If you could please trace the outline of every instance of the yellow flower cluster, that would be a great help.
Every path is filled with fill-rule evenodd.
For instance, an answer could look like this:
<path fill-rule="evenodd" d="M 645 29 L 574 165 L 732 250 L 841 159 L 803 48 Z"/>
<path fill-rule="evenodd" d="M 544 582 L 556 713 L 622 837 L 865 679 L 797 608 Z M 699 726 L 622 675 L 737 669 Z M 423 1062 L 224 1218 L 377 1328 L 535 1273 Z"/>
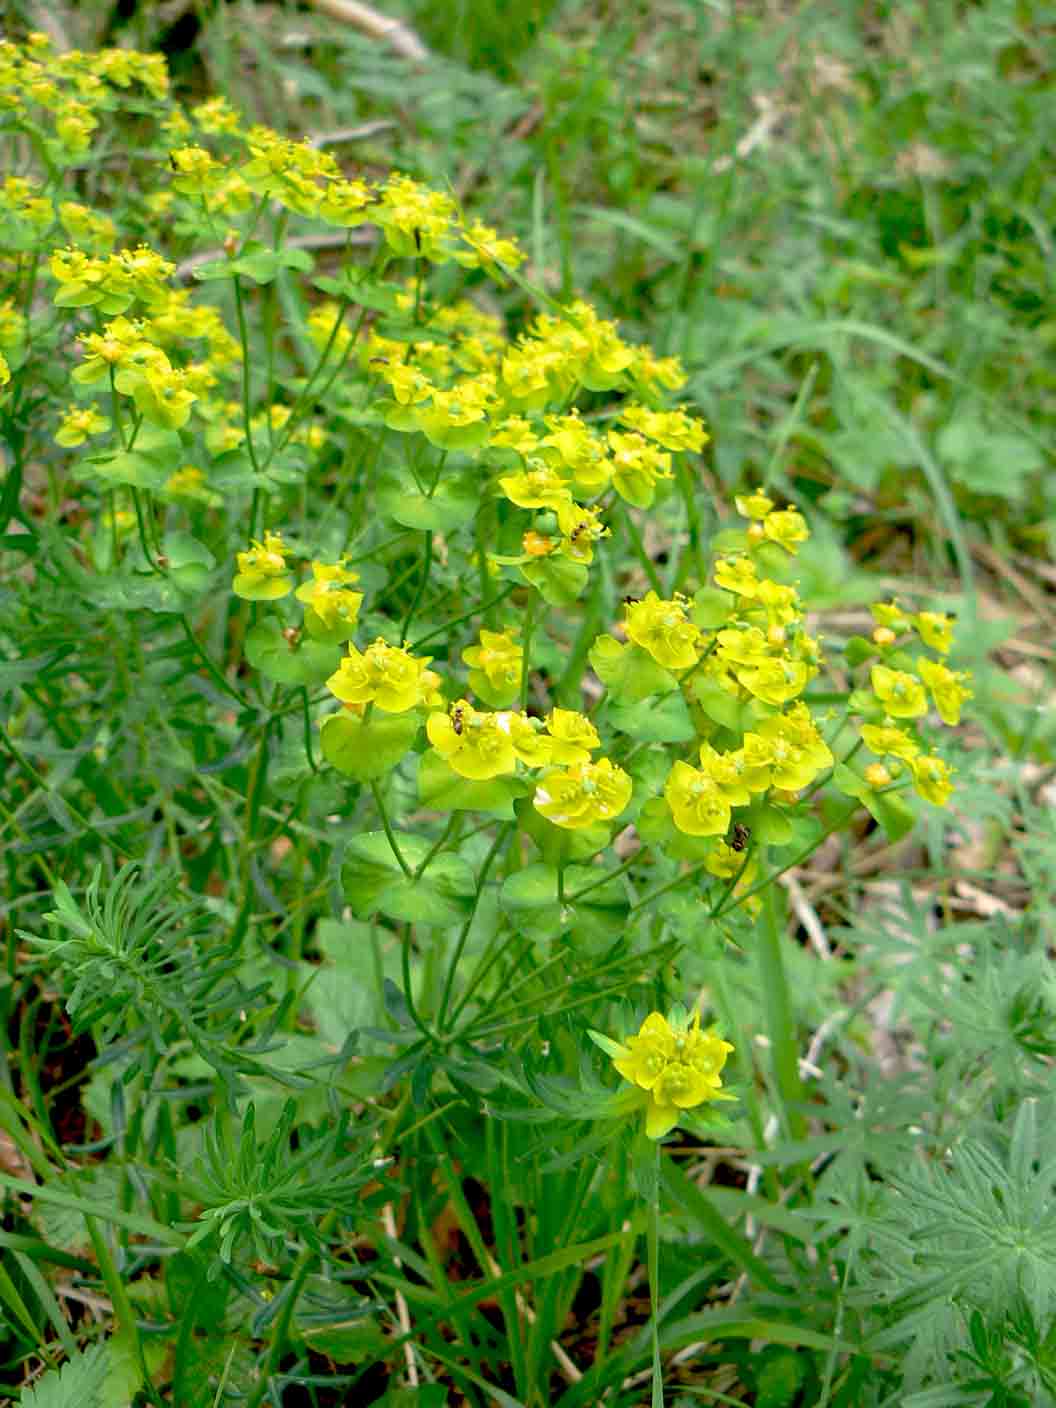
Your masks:
<path fill-rule="evenodd" d="M 695 1011 L 690 1019 L 680 1012 L 673 1013 L 670 1020 L 658 1012 L 651 1013 L 642 1023 L 638 1033 L 619 1043 L 590 1033 L 610 1055 L 616 1071 L 642 1094 L 646 1123 L 646 1135 L 653 1140 L 661 1138 L 677 1125 L 683 1112 L 708 1102 L 728 1098 L 722 1092 L 721 1073 L 733 1046 L 710 1031 L 701 1031 L 699 1012 Z"/>
<path fill-rule="evenodd" d="M 432 747 L 454 772 L 471 780 L 486 780 L 516 773 L 519 762 L 531 769 L 544 769 L 533 798 L 536 809 L 554 824 L 567 829 L 577 829 L 617 818 L 627 807 L 633 789 L 630 777 L 607 758 L 593 763 L 590 756 L 600 745 L 600 738 L 590 721 L 576 711 L 554 708 L 543 722 L 510 710 L 491 712 L 477 710 L 469 701 L 460 698 L 447 712 L 430 714 L 426 731 Z"/>
<path fill-rule="evenodd" d="M 73 51 L 54 53 L 49 36 L 36 31 L 21 46 L 9 41 L 0 42 L 0 116 L 28 125 L 44 135 L 44 148 L 53 164 L 65 167 L 86 154 L 99 123 L 98 114 L 114 106 L 114 89 L 129 89 L 137 83 L 156 101 L 166 96 L 169 82 L 164 56 L 117 48 L 89 52 Z"/>

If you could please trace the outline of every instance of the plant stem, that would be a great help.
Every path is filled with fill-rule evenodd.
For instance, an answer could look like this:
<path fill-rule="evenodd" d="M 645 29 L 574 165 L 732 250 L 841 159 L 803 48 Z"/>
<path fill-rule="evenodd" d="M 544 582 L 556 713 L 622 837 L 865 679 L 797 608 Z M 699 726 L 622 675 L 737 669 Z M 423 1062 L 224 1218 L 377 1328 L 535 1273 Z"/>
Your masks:
<path fill-rule="evenodd" d="M 372 781 L 370 785 L 380 817 L 384 831 L 394 856 L 407 879 L 413 883 L 416 877 L 414 872 L 408 863 L 401 850 L 391 825 L 380 788 L 376 781 Z"/>
<path fill-rule="evenodd" d="M 756 950 L 767 1032 L 770 1043 L 773 1074 L 785 1135 L 792 1139 L 802 1139 L 807 1131 L 806 1120 L 800 1108 L 803 1094 L 798 1065 L 798 1052 L 789 991 L 782 950 L 783 932 L 776 885 L 769 885 L 763 893 L 761 922 L 757 930 Z"/>

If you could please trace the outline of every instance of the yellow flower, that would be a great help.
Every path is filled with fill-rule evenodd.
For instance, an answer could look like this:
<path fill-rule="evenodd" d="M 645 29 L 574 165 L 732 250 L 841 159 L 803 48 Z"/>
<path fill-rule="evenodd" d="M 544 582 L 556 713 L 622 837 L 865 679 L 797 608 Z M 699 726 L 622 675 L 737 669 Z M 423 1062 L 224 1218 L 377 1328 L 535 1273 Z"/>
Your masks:
<path fill-rule="evenodd" d="M 343 703 L 354 705 L 373 703 L 384 712 L 395 713 L 406 712 L 428 698 L 435 686 L 436 676 L 426 669 L 430 658 L 416 659 L 403 647 L 391 646 L 380 637 L 361 654 L 353 645 L 336 672 L 326 681 L 328 689 Z"/>
<path fill-rule="evenodd" d="M 953 618 L 941 613 L 921 612 L 910 619 L 916 628 L 921 639 L 926 645 L 944 655 L 948 653 L 953 643 Z"/>
<path fill-rule="evenodd" d="M 536 450 L 539 444 L 539 438 L 533 426 L 524 416 L 512 415 L 494 425 L 490 432 L 488 442 L 490 446 L 513 449 L 522 456 L 528 456 Z"/>
<path fill-rule="evenodd" d="M 793 793 L 808 785 L 818 774 L 835 763 L 830 749 L 821 737 L 805 705 L 801 701 L 786 714 L 774 716 L 760 724 L 755 737 L 770 747 L 771 785 Z M 745 736 L 746 750 L 751 734 Z"/>
<path fill-rule="evenodd" d="M 694 1011 L 692 1020 L 667 1019 L 658 1012 L 651 1013 L 641 1025 L 638 1034 L 617 1045 L 619 1053 L 613 1056 L 613 1064 L 623 1078 L 649 1094 L 646 1112 L 646 1132 L 649 1138 L 660 1139 L 677 1124 L 682 1111 L 721 1097 L 721 1072 L 733 1046 L 710 1031 L 700 1031 L 699 1012 Z"/>
<path fill-rule="evenodd" d="M 872 605 L 870 609 L 878 624 L 899 632 L 905 631 L 910 626 L 910 619 L 894 601 L 887 603 L 877 603 Z"/>
<path fill-rule="evenodd" d="M 512 637 L 514 633 L 508 629 L 501 632 L 496 632 L 481 628 L 479 636 L 479 644 L 463 649 L 462 659 L 472 670 L 484 676 L 488 685 L 495 691 L 504 692 L 519 688 L 522 673 L 523 649 Z"/>
<path fill-rule="evenodd" d="M 471 780 L 486 780 L 515 771 L 517 758 L 511 736 L 508 714 L 479 712 L 464 699 L 451 706 L 449 713 L 434 713 L 428 717 L 426 728 L 430 743 L 456 773 Z"/>
<path fill-rule="evenodd" d="M 379 202 L 372 208 L 371 219 L 383 230 L 387 244 L 399 257 L 423 257 L 438 262 L 450 257 L 441 244 L 451 229 L 456 204 L 449 196 L 428 189 L 411 178 L 398 173 L 392 173 L 381 192 Z"/>
<path fill-rule="evenodd" d="M 698 663 L 701 630 L 688 619 L 682 599 L 664 600 L 658 597 L 655 591 L 650 591 L 642 600 L 628 605 L 624 627 L 628 638 L 648 652 L 657 663 L 666 668 L 677 670 L 689 669 Z"/>
<path fill-rule="evenodd" d="M 306 623 L 310 634 L 336 636 L 348 640 L 353 633 L 363 599 L 362 593 L 347 590 L 348 585 L 358 581 L 359 573 L 345 567 L 343 559 L 332 565 L 317 561 L 311 562 L 312 580 L 301 584 L 295 592 L 295 597 L 309 608 Z"/>
<path fill-rule="evenodd" d="M 475 222 L 472 226 L 462 228 L 459 233 L 468 247 L 464 249 L 455 247 L 453 253 L 456 261 L 466 267 L 480 267 L 490 271 L 497 264 L 511 268 L 515 268 L 524 261 L 526 256 L 512 239 L 500 238 L 495 230 L 479 222 Z"/>
<path fill-rule="evenodd" d="M 603 523 L 596 511 L 569 500 L 557 507 L 558 523 L 563 535 L 560 551 L 563 555 L 583 564 L 590 564 L 593 560 L 595 543 L 608 536 L 610 531 Z"/>
<path fill-rule="evenodd" d="M 578 829 L 615 818 L 625 809 L 631 799 L 632 785 L 630 777 L 608 759 L 602 759 L 595 763 L 578 763 L 567 769 L 547 774 L 537 788 L 533 800 L 535 808 L 553 824 L 568 829 Z"/>
<path fill-rule="evenodd" d="M 179 193 L 195 196 L 203 196 L 209 194 L 225 176 L 224 166 L 217 162 L 210 152 L 198 145 L 188 145 L 169 152 L 169 164 L 173 174 L 172 185 Z"/>
<path fill-rule="evenodd" d="M 922 658 L 918 663 L 919 672 L 932 696 L 939 715 L 946 724 L 955 726 L 959 723 L 962 704 L 974 696 L 963 682 L 968 678 L 964 673 L 951 671 L 943 664 Z"/>
<path fill-rule="evenodd" d="M 653 504 L 657 481 L 672 478 L 670 454 L 657 448 L 637 432 L 623 433 L 610 429 L 607 439 L 612 456 L 612 477 L 614 486 L 621 497 L 637 507 L 648 508 Z"/>
<path fill-rule="evenodd" d="M 866 745 L 872 752 L 886 756 L 893 756 L 910 763 L 920 753 L 920 746 L 914 738 L 903 730 L 893 725 L 880 725 L 862 724 L 860 732 Z"/>
<path fill-rule="evenodd" d="M 754 521 L 762 521 L 774 510 L 774 503 L 764 492 L 758 491 L 751 495 L 735 497 L 735 506 L 739 514 Z"/>
<path fill-rule="evenodd" d="M 872 668 L 870 677 L 873 691 L 884 706 L 888 715 L 898 719 L 919 717 L 927 713 L 927 701 L 924 688 L 916 677 L 906 672 L 893 670 L 883 665 L 877 665 Z"/>
<path fill-rule="evenodd" d="M 649 346 L 640 346 L 634 350 L 634 358 L 630 369 L 636 380 L 647 393 L 654 394 L 661 389 L 677 391 L 685 385 L 687 378 L 682 362 L 677 356 L 658 358 Z"/>
<path fill-rule="evenodd" d="M 664 793 L 676 827 L 688 835 L 700 836 L 723 835 L 728 831 L 731 820 L 731 804 L 709 773 L 695 769 L 681 761 L 675 761 L 666 783 Z"/>
<path fill-rule="evenodd" d="M 320 200 L 317 213 L 326 222 L 347 228 L 357 226 L 370 217 L 368 207 L 372 198 L 371 190 L 360 179 L 339 179 L 328 182 Z"/>
<path fill-rule="evenodd" d="M 0 387 L 7 385 L 11 379 L 10 367 L 5 356 L 0 352 Z"/>
<path fill-rule="evenodd" d="M 83 444 L 88 437 L 101 433 L 109 428 L 110 420 L 93 407 L 70 407 L 63 413 L 61 425 L 54 438 L 57 444 L 70 448 Z"/>
<path fill-rule="evenodd" d="M 652 411 L 641 405 L 629 404 L 621 409 L 620 418 L 626 425 L 655 441 L 668 450 L 700 452 L 709 438 L 700 419 L 689 415 L 681 409 L 666 411 Z"/>
<path fill-rule="evenodd" d="M 763 531 L 766 538 L 784 548 L 793 555 L 797 552 L 800 544 L 809 538 L 809 530 L 803 516 L 792 509 L 768 514 L 762 522 Z"/>
<path fill-rule="evenodd" d="M 553 754 L 553 741 L 544 731 L 543 721 L 529 717 L 526 713 L 512 713 L 508 715 L 508 726 L 511 740 L 518 759 L 529 767 L 540 767 L 550 764 Z"/>
<path fill-rule="evenodd" d="M 870 787 L 877 788 L 884 787 L 891 783 L 893 779 L 891 773 L 883 763 L 871 763 L 864 770 L 864 778 Z"/>
<path fill-rule="evenodd" d="M 716 564 L 714 572 L 715 582 L 718 587 L 750 599 L 758 596 L 760 584 L 757 578 L 755 566 L 751 559 L 746 557 L 732 557 L 720 559 Z"/>
<path fill-rule="evenodd" d="M 719 753 L 708 742 L 701 744 L 699 755 L 702 772 L 714 782 L 727 801 L 734 806 L 749 805 L 753 792 L 765 791 L 769 784 L 768 766 L 770 759 L 768 750 L 761 767 L 748 759 L 743 748 L 735 752 Z"/>
<path fill-rule="evenodd" d="M 779 706 L 798 696 L 806 686 L 812 672 L 804 662 L 787 659 L 757 658 L 735 670 L 737 680 L 749 693 L 765 702 Z"/>
<path fill-rule="evenodd" d="M 590 753 L 600 746 L 600 738 L 592 723 L 576 711 L 554 708 L 546 719 L 546 728 L 551 740 L 550 758 L 555 765 L 562 766 L 588 762 L 590 758 Z"/>
<path fill-rule="evenodd" d="M 922 798 L 936 805 L 945 806 L 953 790 L 950 770 L 942 759 L 934 755 L 911 759 L 910 765 L 913 775 L 915 789 Z"/>
<path fill-rule="evenodd" d="M 293 578 L 286 566 L 285 558 L 289 555 L 280 533 L 265 532 L 264 544 L 254 541 L 250 549 L 237 554 L 238 571 L 233 582 L 233 590 L 240 598 L 251 601 L 278 599 L 287 596 L 293 585 Z"/>
<path fill-rule="evenodd" d="M 518 507 L 531 509 L 546 508 L 556 509 L 563 504 L 571 502 L 571 495 L 567 484 L 555 470 L 540 460 L 531 460 L 527 470 L 511 475 L 500 477 L 499 484 L 507 498 Z"/>
<path fill-rule="evenodd" d="M 187 386 L 188 377 L 185 371 L 160 366 L 148 368 L 132 389 L 136 406 L 147 422 L 172 430 L 181 428 L 189 420 L 192 406 L 199 396 Z"/>
<path fill-rule="evenodd" d="M 550 461 L 556 458 L 560 466 L 572 474 L 577 488 L 586 496 L 596 495 L 606 488 L 611 478 L 612 466 L 604 441 L 582 421 L 577 410 L 573 410 L 565 415 L 544 417 L 548 433 L 539 443 Z"/>

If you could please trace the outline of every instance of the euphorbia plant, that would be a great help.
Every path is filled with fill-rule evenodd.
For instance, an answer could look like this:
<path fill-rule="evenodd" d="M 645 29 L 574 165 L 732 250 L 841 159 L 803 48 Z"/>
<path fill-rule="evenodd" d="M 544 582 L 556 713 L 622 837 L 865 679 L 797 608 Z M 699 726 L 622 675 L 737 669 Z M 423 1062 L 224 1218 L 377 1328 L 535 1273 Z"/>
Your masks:
<path fill-rule="evenodd" d="M 388 1149 L 416 1103 L 454 1089 L 513 1105 L 525 1095 L 576 1119 L 608 1119 L 658 1142 L 684 1120 L 706 1134 L 731 1042 L 679 1005 L 663 1016 L 655 990 L 683 999 L 680 957 L 737 913 L 759 917 L 739 941 L 758 945 L 779 1109 L 792 1131 L 803 1120 L 774 881 L 864 807 L 896 839 L 914 822 L 913 799 L 945 804 L 950 771 L 935 749 L 931 714 L 955 725 L 969 688 L 946 664 L 952 625 L 943 615 L 881 603 L 872 635 L 824 646 L 795 584 L 796 556 L 810 537 L 807 516 L 760 490 L 735 498 L 742 524 L 706 539 L 698 530 L 707 496 L 694 470 L 708 437 L 692 408 L 672 403 L 687 381 L 679 361 L 630 342 L 588 302 L 557 303 L 525 275 L 521 249 L 409 175 L 346 172 L 330 153 L 243 121 L 219 98 L 187 111 L 168 99 L 162 62 L 125 51 L 57 56 L 40 36 L 0 48 L 1 119 L 19 163 L 0 189 L 7 258 L 0 272 L 0 414 L 12 453 L 5 507 L 19 521 L 28 576 L 64 581 L 107 622 L 115 616 L 159 626 L 158 646 L 121 663 L 152 681 L 172 658 L 208 699 L 211 734 L 193 756 L 194 784 L 165 844 L 174 862 L 193 852 L 194 808 L 210 795 L 221 817 L 213 857 L 238 900 L 222 913 L 228 963 L 272 944 L 286 966 L 276 1022 L 311 1030 L 312 992 L 299 986 L 312 923 L 339 915 L 368 922 L 389 1026 L 364 1033 L 385 1055 L 355 1092 L 392 1119 Z M 136 199 L 121 223 L 73 199 L 95 128 L 125 113 L 142 124 Z M 547 1023 L 567 1018 L 585 1039 L 590 1021 L 613 1030 L 615 1001 L 635 1007 L 620 1036 L 596 1036 L 617 1072 L 574 1068 L 575 1101 L 559 1085 L 575 1062 L 556 1040 L 543 1070 L 532 1045 Z M 73 495 L 78 509 L 59 533 L 19 505 L 19 485 L 42 462 L 55 507 Z M 649 523 L 667 534 L 673 560 L 666 569 L 644 544 Z M 232 755 L 241 769 L 238 787 L 210 792 Z M 164 747 L 179 744 L 177 714 L 157 724 Z M 301 1285 L 318 1246 L 310 1238 L 290 1284 Z M 333 257 L 324 253 L 335 229 L 358 232 Z M 298 919 L 272 926 L 292 888 Z M 222 1247 L 229 1259 L 242 1222 L 230 1218 Z M 9 737 L 9 752 L 32 778 L 32 766 Z"/>

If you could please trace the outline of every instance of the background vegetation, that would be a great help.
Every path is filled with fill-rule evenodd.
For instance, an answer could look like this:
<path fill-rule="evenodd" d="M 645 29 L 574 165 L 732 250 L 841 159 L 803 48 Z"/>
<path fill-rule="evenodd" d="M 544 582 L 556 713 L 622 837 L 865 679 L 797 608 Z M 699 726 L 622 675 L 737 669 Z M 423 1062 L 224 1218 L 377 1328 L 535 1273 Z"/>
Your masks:
<path fill-rule="evenodd" d="M 597 1145 L 572 1095 L 588 1022 L 609 1031 L 620 1001 L 646 1009 L 703 993 L 733 1044 L 738 1101 L 718 1142 L 685 1133 L 667 1150 L 659 1201 L 659 1342 L 669 1405 L 1041 1405 L 1056 1401 L 1056 1149 L 1051 1063 L 1056 1052 L 1053 648 L 1056 518 L 1052 449 L 1055 189 L 1050 173 L 1056 7 L 1003 0 L 883 3 L 527 3 L 390 4 L 428 50 L 415 61 L 317 5 L 11 6 L 13 35 L 40 27 L 61 47 L 161 49 L 187 102 L 222 93 L 252 119 L 322 142 L 364 175 L 406 169 L 524 242 L 530 279 L 559 299 L 583 292 L 632 339 L 681 356 L 709 433 L 696 505 L 706 534 L 726 526 L 734 493 L 761 484 L 810 518 L 799 587 L 827 639 L 868 631 L 867 601 L 892 596 L 958 616 L 956 666 L 974 672 L 975 700 L 948 753 L 959 769 L 955 801 L 896 844 L 863 813 L 787 874 L 779 892 L 802 1098 L 792 1102 L 768 1058 L 774 1033 L 751 921 L 690 930 L 672 902 L 655 965 L 599 972 L 588 948 L 556 994 L 541 975 L 475 1036 L 481 1060 L 416 1060 L 399 959 L 348 913 L 340 885 L 343 791 L 325 775 L 305 788 L 294 749 L 272 759 L 270 794 L 254 789 L 261 723 L 222 694 L 170 617 L 27 587 L 7 538 L 0 594 L 0 705 L 8 732 L 0 783 L 5 969 L 0 1094 L 2 1372 L 10 1400 L 31 1408 L 124 1403 L 146 1368 L 140 1401 L 183 1404 L 636 1405 L 650 1401 L 647 1181 L 624 1145 Z M 599 608 L 603 620 L 678 564 L 687 525 L 674 509 L 651 516 L 640 549 L 624 535 Z M 71 946 L 87 930 L 134 944 L 147 934 L 164 988 L 115 1005 L 114 968 Z M 417 557 L 385 559 L 394 598 L 410 606 Z M 200 611 L 191 634 L 226 660 L 223 618 Z M 562 1052 L 568 1087 L 540 1084 L 533 1064 L 545 1048 Z M 502 1118 L 529 1088 L 556 1121 Z M 70 509 L 54 485 L 39 489 L 41 531 Z M 532 306 L 517 286 L 494 295 L 515 328 Z M 213 1241 L 188 1248 L 189 1207 L 207 1210 Z M 370 1138 L 349 1152 L 351 1110 L 369 1111 Z M 426 601 L 416 627 L 424 635 L 447 617 Z M 394 799 L 401 818 L 415 813 L 408 788 Z M 217 1275 L 218 1245 L 238 1249 Z"/>

